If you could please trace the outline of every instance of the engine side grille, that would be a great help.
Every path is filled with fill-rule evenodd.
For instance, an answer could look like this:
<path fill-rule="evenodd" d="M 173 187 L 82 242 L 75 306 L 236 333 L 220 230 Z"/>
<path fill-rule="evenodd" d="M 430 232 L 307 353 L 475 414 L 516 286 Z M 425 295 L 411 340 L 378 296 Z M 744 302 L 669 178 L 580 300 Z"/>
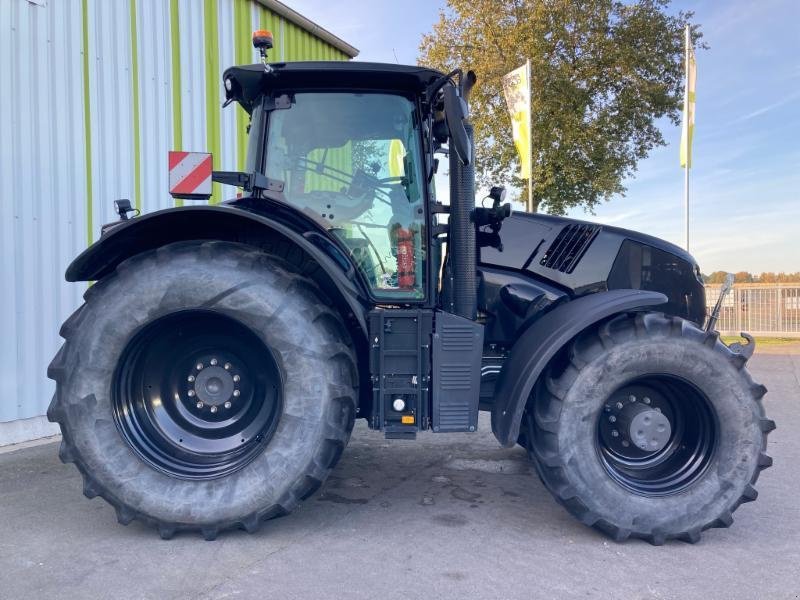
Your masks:
<path fill-rule="evenodd" d="M 540 260 L 540 265 L 566 273 L 572 273 L 591 244 L 601 229 L 598 225 L 578 224 L 573 224 L 564 227 L 552 243 Z"/>

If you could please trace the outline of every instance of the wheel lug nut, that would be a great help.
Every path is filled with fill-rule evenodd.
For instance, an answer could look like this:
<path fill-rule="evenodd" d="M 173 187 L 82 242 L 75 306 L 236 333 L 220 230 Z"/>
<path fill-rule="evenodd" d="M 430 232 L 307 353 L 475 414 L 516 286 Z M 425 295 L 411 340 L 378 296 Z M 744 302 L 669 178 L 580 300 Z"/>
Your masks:
<path fill-rule="evenodd" d="M 197 363 L 196 368 L 199 371 L 203 369 L 203 364 L 201 363 Z"/>
<path fill-rule="evenodd" d="M 198 401 L 196 405 L 196 406 L 198 409 L 202 409 L 204 407 L 204 403 L 202 401 Z"/>
<path fill-rule="evenodd" d="M 613 415 L 612 415 L 610 416 L 609 417 L 609 421 L 612 423 L 616 422 L 617 418 Z"/>
<path fill-rule="evenodd" d="M 224 368 L 226 370 L 230 370 L 232 367 L 233 366 L 229 363 L 225 363 Z"/>
<path fill-rule="evenodd" d="M 238 397 L 240 396 L 240 392 L 238 389 L 233 391 L 233 395 L 234 397 Z"/>
<path fill-rule="evenodd" d="M 618 409 L 622 409 L 623 407 L 623 403 L 621 402 L 617 402 L 616 404 L 616 408 Z"/>
<path fill-rule="evenodd" d="M 618 437 L 619 436 L 619 432 L 616 430 L 612 430 L 611 434 L 613 438 L 614 437 Z"/>
<path fill-rule="evenodd" d="M 230 409 L 232 405 L 230 401 L 226 401 L 224 404 L 224 408 L 226 409 Z"/>
<path fill-rule="evenodd" d="M 637 396 L 631 395 L 629 396 L 629 400 L 631 403 L 636 402 L 637 398 L 635 397 Z"/>
<path fill-rule="evenodd" d="M 193 375 L 189 375 L 187 379 L 190 383 L 195 381 L 195 376 Z"/>
<path fill-rule="evenodd" d="M 214 366 L 218 364 L 218 362 L 216 358 L 212 358 L 210 361 L 210 363 L 213 367 Z"/>
<path fill-rule="evenodd" d="M 216 413 L 217 411 L 217 407 L 212 405 L 210 409 L 211 413 Z"/>
<path fill-rule="evenodd" d="M 648 397 L 644 397 L 642 401 L 646 404 L 650 404 L 651 402 L 650 398 Z"/>
<path fill-rule="evenodd" d="M 195 395 L 195 390 L 189 390 L 188 392 L 188 396 L 190 397 L 194 397 Z"/>
<path fill-rule="evenodd" d="M 233 381 L 237 383 L 240 381 L 240 376 L 238 374 L 233 376 Z"/>

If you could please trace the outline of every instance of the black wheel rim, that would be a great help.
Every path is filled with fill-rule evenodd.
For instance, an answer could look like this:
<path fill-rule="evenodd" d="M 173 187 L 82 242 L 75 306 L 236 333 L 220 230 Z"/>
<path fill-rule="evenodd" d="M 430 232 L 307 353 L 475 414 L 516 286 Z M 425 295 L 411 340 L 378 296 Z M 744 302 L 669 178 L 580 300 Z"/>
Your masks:
<path fill-rule="evenodd" d="M 175 313 L 161 318 L 147 325 L 135 335 L 124 351 L 115 374 L 112 401 L 117 428 L 130 447 L 147 463 L 161 472 L 183 479 L 212 479 L 228 475 L 244 467 L 260 454 L 276 428 L 281 410 L 281 382 L 279 370 L 270 350 L 252 331 L 237 320 L 215 312 L 198 310 Z"/>
<path fill-rule="evenodd" d="M 695 386 L 677 377 L 666 375 L 652 375 L 635 379 L 620 388 L 603 404 L 598 422 L 596 445 L 603 466 L 613 479 L 628 490 L 644 496 L 664 496 L 677 493 L 694 483 L 708 468 L 717 447 L 718 427 L 715 413 L 707 397 Z"/>

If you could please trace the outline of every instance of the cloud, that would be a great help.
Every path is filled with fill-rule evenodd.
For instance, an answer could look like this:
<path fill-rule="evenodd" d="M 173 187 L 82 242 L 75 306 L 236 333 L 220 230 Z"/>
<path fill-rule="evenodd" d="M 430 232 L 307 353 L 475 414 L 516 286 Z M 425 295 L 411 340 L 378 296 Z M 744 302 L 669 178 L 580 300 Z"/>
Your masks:
<path fill-rule="evenodd" d="M 609 225 L 613 225 L 628 222 L 644 214 L 644 211 L 640 210 L 631 210 L 626 212 L 606 214 L 601 217 L 594 215 L 587 215 L 583 219 L 593 222 Z"/>
<path fill-rule="evenodd" d="M 762 115 L 787 104 L 800 97 L 800 92 L 797 92 L 786 97 L 778 101 L 774 102 L 756 110 L 741 116 L 731 121 L 731 124 L 743 122 Z"/>

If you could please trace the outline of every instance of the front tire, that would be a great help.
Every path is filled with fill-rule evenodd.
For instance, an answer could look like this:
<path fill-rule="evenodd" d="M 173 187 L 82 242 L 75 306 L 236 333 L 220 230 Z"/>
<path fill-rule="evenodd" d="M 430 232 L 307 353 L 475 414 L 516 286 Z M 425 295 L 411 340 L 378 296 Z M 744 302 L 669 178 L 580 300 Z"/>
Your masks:
<path fill-rule="evenodd" d="M 542 481 L 559 503 L 586 525 L 593 526 L 619 541 L 631 537 L 642 538 L 657 546 L 672 538 L 696 543 L 704 529 L 731 526 L 733 513 L 741 503 L 756 500 L 755 483 L 761 470 L 773 464 L 766 452 L 767 436 L 775 424 L 765 417 L 761 400 L 767 388 L 754 382 L 744 367 L 746 359 L 721 344 L 716 333 L 708 333 L 681 319 L 654 313 L 641 313 L 616 317 L 577 338 L 559 363 L 553 365 L 539 383 L 525 416 L 525 442 Z"/>
<path fill-rule="evenodd" d="M 312 282 L 292 271 L 288 263 L 251 247 L 225 242 L 181 242 L 133 257 L 120 265 L 116 272 L 88 289 L 84 304 L 61 328 L 65 343 L 47 370 L 57 388 L 47 416 L 62 429 L 61 460 L 74 463 L 82 474 L 86 497 L 101 496 L 115 508 L 120 523 L 127 524 L 136 518 L 155 525 L 164 539 L 181 530 L 199 531 L 210 540 L 221 531 L 238 527 L 254 532 L 265 519 L 287 514 L 320 486 L 338 460 L 349 439 L 355 417 L 357 374 L 351 342 L 340 318 Z"/>

